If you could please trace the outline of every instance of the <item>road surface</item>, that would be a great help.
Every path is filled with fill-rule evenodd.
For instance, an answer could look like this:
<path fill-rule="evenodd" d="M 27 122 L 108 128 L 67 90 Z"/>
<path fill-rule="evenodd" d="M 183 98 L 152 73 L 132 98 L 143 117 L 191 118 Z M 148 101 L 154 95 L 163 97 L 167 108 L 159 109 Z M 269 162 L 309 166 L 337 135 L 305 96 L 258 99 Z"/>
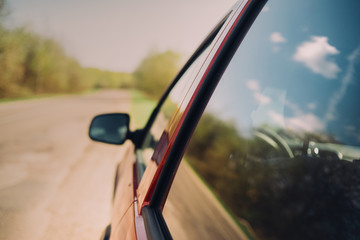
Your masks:
<path fill-rule="evenodd" d="M 110 220 L 111 198 L 113 179 L 117 159 L 121 159 L 121 147 L 91 142 L 87 136 L 87 129 L 92 117 L 98 113 L 113 112 L 129 112 L 129 94 L 123 91 L 105 90 L 92 94 L 23 101 L 0 104 L 0 239 L 25 239 L 30 240 L 53 239 L 99 239 L 102 231 Z"/>

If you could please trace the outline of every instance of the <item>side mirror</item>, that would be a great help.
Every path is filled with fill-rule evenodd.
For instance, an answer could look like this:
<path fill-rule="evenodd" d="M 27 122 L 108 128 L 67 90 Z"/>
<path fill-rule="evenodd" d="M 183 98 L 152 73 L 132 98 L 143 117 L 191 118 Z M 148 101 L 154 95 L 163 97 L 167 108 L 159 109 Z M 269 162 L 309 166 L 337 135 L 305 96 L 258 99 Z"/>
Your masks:
<path fill-rule="evenodd" d="M 120 113 L 113 113 L 109 114 L 104 114 L 96 116 L 92 121 L 89 128 L 89 136 L 92 140 L 101 142 L 106 143 L 120 145 L 124 143 L 127 138 L 128 140 L 130 118 L 128 114 Z"/>

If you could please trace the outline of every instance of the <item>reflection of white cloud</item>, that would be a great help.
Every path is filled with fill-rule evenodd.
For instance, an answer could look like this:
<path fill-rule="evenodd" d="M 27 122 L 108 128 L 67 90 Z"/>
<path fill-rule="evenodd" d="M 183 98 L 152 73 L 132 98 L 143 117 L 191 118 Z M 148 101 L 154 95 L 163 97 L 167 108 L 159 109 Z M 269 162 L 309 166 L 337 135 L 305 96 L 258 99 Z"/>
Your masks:
<path fill-rule="evenodd" d="M 341 86 L 338 90 L 338 91 L 334 93 L 331 97 L 329 101 L 328 109 L 325 117 L 327 121 L 328 120 L 332 120 L 336 118 L 335 114 L 336 108 L 338 104 L 342 99 L 345 95 L 349 85 L 350 84 L 354 74 L 355 70 L 354 66 L 355 62 L 355 61 L 360 55 L 360 44 L 352 53 L 348 58 L 348 65 L 347 67 L 345 76 L 342 78 L 341 82 Z"/>
<path fill-rule="evenodd" d="M 246 82 L 246 86 L 251 90 L 256 91 L 260 91 L 260 86 L 257 80 L 251 79 Z"/>
<path fill-rule="evenodd" d="M 274 111 L 269 111 L 268 114 L 272 120 L 273 121 L 280 126 L 283 127 L 285 126 L 283 114 L 280 114 Z"/>
<path fill-rule="evenodd" d="M 251 115 L 253 126 L 260 126 L 266 123 L 274 124 L 278 125 L 280 123 L 277 121 L 270 121 L 268 113 L 272 111 L 272 112 L 277 113 L 281 116 L 283 116 L 286 96 L 286 91 L 282 89 L 278 89 L 269 87 L 263 90 L 261 94 L 260 93 L 260 92 L 254 94 L 254 98 L 258 98 L 256 101 L 264 103 L 258 105 L 257 109 L 252 112 Z M 262 99 L 258 96 L 266 97 Z"/>
<path fill-rule="evenodd" d="M 299 132 L 315 132 L 324 130 L 326 123 L 314 114 L 309 112 L 305 113 L 302 110 L 298 105 L 286 99 L 286 91 L 281 89 L 267 88 L 262 92 L 260 84 L 256 79 L 251 79 L 246 82 L 246 86 L 251 90 L 254 98 L 259 104 L 258 108 L 252 112 L 251 116 L 254 126 L 259 126 L 265 123 L 275 124 L 276 125 Z M 285 105 L 292 112 L 291 117 L 285 117 L 284 110 Z M 310 109 L 316 107 L 316 103 L 310 103 L 306 106 Z"/>
<path fill-rule="evenodd" d="M 269 117 L 276 123 L 285 128 L 292 129 L 290 130 L 301 132 L 313 132 L 320 131 L 325 129 L 326 123 L 318 117 L 312 113 L 304 113 L 298 105 L 286 99 L 284 104 L 293 112 L 293 117 L 286 117 L 282 114 L 278 114 L 277 112 L 273 111 L 268 112 Z M 316 103 L 311 103 L 306 106 L 310 109 L 316 107 Z"/>
<path fill-rule="evenodd" d="M 288 100 L 285 101 L 285 106 L 286 106 L 293 111 L 294 115 L 301 115 L 303 114 L 301 110 L 298 105 L 297 105 L 293 103 Z"/>
<path fill-rule="evenodd" d="M 273 45 L 272 49 L 274 53 L 276 53 L 280 51 L 280 47 L 279 44 L 285 43 L 287 40 L 286 39 L 281 33 L 277 32 L 273 32 L 273 34 L 272 32 L 269 38 L 270 40 L 273 44 Z"/>
<path fill-rule="evenodd" d="M 263 105 L 267 104 L 271 102 L 271 98 L 265 95 L 260 92 L 260 86 L 258 81 L 253 79 L 246 81 L 246 86 L 251 90 L 253 91 L 253 96 L 256 101 L 261 105 Z"/>
<path fill-rule="evenodd" d="M 310 132 L 320 131 L 324 129 L 325 125 L 316 115 L 312 114 L 304 114 L 306 115 L 301 115 L 296 117 L 285 119 L 285 121 L 287 125 L 290 129 L 303 131 Z"/>
<path fill-rule="evenodd" d="M 271 9 L 267 6 L 264 6 L 262 10 L 263 12 L 267 12 Z"/>
<path fill-rule="evenodd" d="M 304 114 L 289 118 L 284 118 L 283 115 L 270 111 L 269 114 L 270 117 L 273 121 L 282 126 L 286 125 L 286 128 L 296 131 L 301 132 L 314 132 L 324 130 L 325 126 L 324 122 L 323 122 L 315 115 L 310 113 L 306 114 Z"/>
<path fill-rule="evenodd" d="M 270 36 L 270 41 L 273 43 L 282 43 L 286 42 L 286 40 L 281 33 L 277 32 L 273 32 Z"/>
<path fill-rule="evenodd" d="M 315 110 L 317 107 L 318 106 L 314 103 L 309 103 L 307 106 L 309 110 Z"/>
<path fill-rule="evenodd" d="M 255 92 L 254 94 L 254 98 L 256 99 L 259 104 L 263 105 L 267 104 L 271 102 L 271 99 L 268 97 L 259 92 Z"/>
<path fill-rule="evenodd" d="M 297 48 L 296 52 L 293 57 L 294 60 L 302 63 L 310 69 L 315 73 L 319 74 L 329 79 L 337 78 L 337 73 L 341 71 L 337 64 L 332 60 L 328 58 L 329 56 L 339 54 L 339 51 L 335 47 L 330 45 L 327 37 L 317 36 L 313 36 L 310 41 L 304 42 L 299 46 Z"/>

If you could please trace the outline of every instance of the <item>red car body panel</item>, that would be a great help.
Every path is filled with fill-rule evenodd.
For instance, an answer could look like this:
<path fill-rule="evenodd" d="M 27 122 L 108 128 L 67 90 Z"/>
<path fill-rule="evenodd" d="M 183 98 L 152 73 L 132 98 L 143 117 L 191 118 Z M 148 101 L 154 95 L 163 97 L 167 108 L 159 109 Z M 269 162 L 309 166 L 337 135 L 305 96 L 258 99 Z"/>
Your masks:
<path fill-rule="evenodd" d="M 111 239 L 136 239 L 136 234 L 134 222 L 135 222 L 134 207 L 134 186 L 133 171 L 128 170 L 133 168 L 135 161 L 134 150 L 134 146 L 128 141 L 124 146 L 125 150 L 124 156 L 121 157 L 121 161 L 117 171 L 118 180 L 116 192 L 114 198 L 114 204 L 112 212 L 113 213 L 111 223 Z"/>

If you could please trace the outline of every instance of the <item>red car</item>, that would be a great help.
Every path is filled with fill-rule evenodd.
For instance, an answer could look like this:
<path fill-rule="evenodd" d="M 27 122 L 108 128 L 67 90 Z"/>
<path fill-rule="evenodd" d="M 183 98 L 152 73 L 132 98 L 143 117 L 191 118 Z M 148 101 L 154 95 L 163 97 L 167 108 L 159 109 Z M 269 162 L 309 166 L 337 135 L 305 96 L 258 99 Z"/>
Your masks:
<path fill-rule="evenodd" d="M 89 134 L 93 140 L 118 145 L 124 144 L 127 152 L 120 161 L 115 180 L 113 215 L 102 239 L 337 239 L 360 239 L 360 28 L 359 1 L 311 0 L 296 1 L 274 0 L 265 5 L 266 0 L 241 0 L 235 4 L 203 42 L 169 86 L 143 128 L 133 131 L 129 129 L 129 114 L 115 113 L 96 116 L 91 123 Z"/>

